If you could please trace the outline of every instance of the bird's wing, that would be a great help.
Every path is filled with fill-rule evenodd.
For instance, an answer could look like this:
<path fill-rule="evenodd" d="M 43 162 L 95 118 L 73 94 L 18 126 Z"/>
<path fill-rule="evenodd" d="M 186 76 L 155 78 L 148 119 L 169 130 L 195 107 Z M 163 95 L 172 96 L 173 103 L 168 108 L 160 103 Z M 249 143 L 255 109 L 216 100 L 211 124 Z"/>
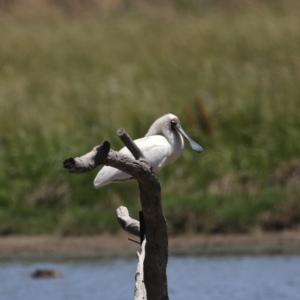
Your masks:
<path fill-rule="evenodd" d="M 94 180 L 94 187 L 97 188 L 107 185 L 113 182 L 119 182 L 126 181 L 131 179 L 131 176 L 115 168 L 107 166 L 104 166 L 98 173 Z M 133 157 L 130 151 L 126 148 L 122 148 L 119 152 L 121 152 L 132 158 L 134 158 Z"/>
<path fill-rule="evenodd" d="M 160 135 L 155 135 L 153 136 L 145 137 L 136 141 L 137 146 L 140 148 L 144 155 L 146 159 L 153 168 L 155 173 L 158 173 L 161 169 L 161 168 L 165 166 L 167 160 L 170 155 L 171 151 L 171 147 L 169 143 L 166 139 L 166 138 Z"/>
<path fill-rule="evenodd" d="M 154 168 L 154 172 L 157 173 L 159 172 L 161 168 L 165 166 L 170 153 L 170 145 L 164 137 L 159 135 L 142 138 L 134 141 L 143 153 L 150 165 Z M 130 175 L 123 172 L 117 169 L 108 166 L 104 166 L 99 172 L 96 177 L 94 181 L 94 187 L 97 188 L 107 185 L 114 182 L 123 182 L 132 179 Z M 130 151 L 125 147 L 118 151 L 132 158 L 133 157 Z"/>

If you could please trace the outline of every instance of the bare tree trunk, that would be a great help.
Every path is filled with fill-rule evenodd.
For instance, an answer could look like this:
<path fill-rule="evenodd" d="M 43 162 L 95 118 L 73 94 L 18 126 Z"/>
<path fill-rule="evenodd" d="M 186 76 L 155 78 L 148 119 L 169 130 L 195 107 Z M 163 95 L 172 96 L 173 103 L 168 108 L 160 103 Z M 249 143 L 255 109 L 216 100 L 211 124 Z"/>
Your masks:
<path fill-rule="evenodd" d="M 160 193 L 161 195 L 160 185 L 156 177 L 149 186 L 142 185 L 139 181 L 140 196 L 142 204 L 142 208 L 145 220 L 147 233 L 146 254 L 144 264 L 144 280 L 145 282 L 148 300 L 155 299 L 168 299 L 167 282 L 166 271 L 168 256 L 168 243 L 167 226 L 165 218 L 162 212 Z"/>
<path fill-rule="evenodd" d="M 143 154 L 140 150 L 123 129 L 118 129 L 117 134 L 132 153 L 135 158 L 135 160 L 121 153 L 110 150 L 110 144 L 106 140 L 102 145 L 94 147 L 92 151 L 78 158 L 70 158 L 64 161 L 64 166 L 70 173 L 83 173 L 94 169 L 100 165 L 107 165 L 118 169 L 129 174 L 138 181 L 140 192 L 140 198 L 147 231 L 146 237 L 147 241 L 145 248 L 146 252 L 144 263 L 144 278 L 148 300 L 168 300 L 168 296 L 166 271 L 168 256 L 168 238 L 166 221 L 162 211 L 161 200 L 161 191 L 160 184 L 152 168 L 144 158 Z"/>

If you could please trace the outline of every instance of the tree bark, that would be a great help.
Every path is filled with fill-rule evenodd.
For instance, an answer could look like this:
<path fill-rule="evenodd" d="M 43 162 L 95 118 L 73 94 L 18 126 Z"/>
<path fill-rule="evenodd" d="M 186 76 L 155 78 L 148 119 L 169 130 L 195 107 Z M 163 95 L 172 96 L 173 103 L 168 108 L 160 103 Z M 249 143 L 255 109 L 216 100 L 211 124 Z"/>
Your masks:
<path fill-rule="evenodd" d="M 92 151 L 80 157 L 66 159 L 63 166 L 71 173 L 81 173 L 93 170 L 100 165 L 105 165 L 113 167 L 127 173 L 138 181 L 140 192 L 140 198 L 147 231 L 146 253 L 144 263 L 144 277 L 148 300 L 168 300 L 168 296 L 166 271 L 168 256 L 168 237 L 166 221 L 162 211 L 161 200 L 161 189 L 160 184 L 152 168 L 146 160 L 140 150 L 123 129 L 118 129 L 118 135 L 132 153 L 136 159 L 133 159 L 121 153 L 110 150 L 110 144 L 106 140 L 102 145 L 94 147 Z"/>
<path fill-rule="evenodd" d="M 121 227 L 126 231 L 136 236 L 140 237 L 140 225 L 139 221 L 136 220 L 131 218 L 129 215 L 128 209 L 126 207 L 122 206 L 116 209 L 116 211 L 117 219 Z"/>

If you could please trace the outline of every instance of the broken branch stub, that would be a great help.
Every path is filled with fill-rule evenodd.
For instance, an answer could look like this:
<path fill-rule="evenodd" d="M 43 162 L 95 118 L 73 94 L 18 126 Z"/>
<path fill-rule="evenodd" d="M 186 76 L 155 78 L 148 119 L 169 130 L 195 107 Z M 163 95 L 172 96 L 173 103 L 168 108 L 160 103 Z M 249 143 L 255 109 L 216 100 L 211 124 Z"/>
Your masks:
<path fill-rule="evenodd" d="M 103 164 L 110 150 L 110 143 L 106 140 L 102 145 L 96 146 L 89 152 L 82 156 L 81 157 L 71 158 L 66 159 L 63 163 L 64 168 L 66 169 L 71 173 L 78 174 L 90 171 Z"/>
<path fill-rule="evenodd" d="M 144 154 L 142 152 L 137 146 L 131 138 L 123 128 L 119 128 L 117 132 L 118 137 L 121 139 L 124 144 L 130 151 L 136 160 L 143 159 L 145 160 Z"/>
<path fill-rule="evenodd" d="M 116 210 L 117 219 L 121 227 L 126 231 L 136 236 L 140 237 L 140 222 L 130 217 L 129 212 L 127 208 L 123 206 L 118 207 Z"/>

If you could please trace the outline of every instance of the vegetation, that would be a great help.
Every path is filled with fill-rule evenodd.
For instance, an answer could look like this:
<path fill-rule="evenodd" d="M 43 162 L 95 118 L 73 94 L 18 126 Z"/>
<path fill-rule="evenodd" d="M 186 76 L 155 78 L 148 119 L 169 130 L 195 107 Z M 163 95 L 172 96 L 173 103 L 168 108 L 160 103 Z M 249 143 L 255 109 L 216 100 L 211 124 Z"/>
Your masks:
<path fill-rule="evenodd" d="M 189 135 L 205 149 L 200 155 L 186 147 L 181 158 L 174 164 L 164 169 L 159 175 L 162 186 L 162 198 L 171 233 L 194 232 L 246 232 L 258 227 L 267 230 L 297 227 L 300 221 L 300 167 L 299 163 L 300 143 L 300 30 L 299 0 L 247 1 L 243 3 L 216 1 L 205 1 L 199 6 L 179 1 L 162 9 L 147 6 L 139 8 L 126 7 L 107 13 L 93 12 L 73 15 L 42 13 L 26 16 L 11 12 L 2 14 L 0 20 L 0 169 L 0 234 L 44 234 L 77 235 L 94 234 L 119 231 L 114 209 L 125 204 L 133 214 L 139 215 L 138 190 L 136 183 L 118 184 L 94 190 L 92 184 L 95 173 L 79 175 L 68 174 L 61 166 L 65 158 L 80 155 L 108 139 L 115 150 L 122 146 L 115 133 L 119 127 L 124 127 L 133 138 L 142 137 L 155 119 L 168 112 L 176 114 Z"/>

